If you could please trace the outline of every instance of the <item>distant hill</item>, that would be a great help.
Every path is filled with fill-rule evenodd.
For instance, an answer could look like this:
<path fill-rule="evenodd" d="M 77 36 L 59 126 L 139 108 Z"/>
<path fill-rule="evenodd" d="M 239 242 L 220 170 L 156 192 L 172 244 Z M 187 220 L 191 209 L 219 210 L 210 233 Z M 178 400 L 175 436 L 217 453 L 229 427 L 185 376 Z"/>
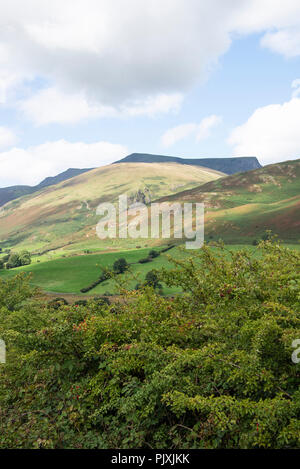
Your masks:
<path fill-rule="evenodd" d="M 130 202 L 150 202 L 154 199 L 198 186 L 207 182 L 221 178 L 224 174 L 207 168 L 171 163 L 156 163 L 152 164 L 140 163 L 105 166 L 86 172 L 70 179 L 44 188 L 35 193 L 11 201 L 0 209 L 0 246 L 17 249 L 26 248 L 33 252 L 75 244 L 101 246 L 101 241 L 97 238 L 95 229 L 99 219 L 96 213 L 96 207 L 102 202 L 117 202 L 119 194 L 127 194 Z M 118 248 L 122 240 L 106 240 L 105 246 Z M 139 243 L 134 239 L 129 241 L 134 246 Z"/>
<path fill-rule="evenodd" d="M 282 240 L 296 242 L 300 241 L 300 159 L 266 166 L 260 169 L 240 174 L 232 175 L 200 186 L 190 190 L 181 192 L 166 198 L 159 199 L 159 202 L 165 201 L 172 202 L 204 202 L 206 211 L 205 230 L 206 239 L 218 240 L 220 238 L 228 242 L 252 242 L 260 239 L 266 230 L 270 230 Z"/>
<path fill-rule="evenodd" d="M 69 179 L 91 170 L 92 169 L 79 169 L 71 168 L 53 177 L 48 177 L 39 184 L 35 186 L 27 186 L 25 185 L 5 187 L 6 188 L 0 188 L 0 206 L 2 206 L 8 202 L 22 196 L 34 193 L 44 188 L 58 183 Z"/>
<path fill-rule="evenodd" d="M 57 250 L 61 247 L 77 251 L 89 249 L 112 249 L 118 250 L 130 248 L 143 244 L 141 240 L 133 239 L 120 239 L 101 241 L 96 236 L 95 228 L 99 220 L 95 210 L 100 202 L 117 202 L 119 194 L 127 193 L 130 203 L 135 201 L 148 202 L 203 202 L 205 206 L 205 236 L 207 240 L 217 240 L 221 238 L 228 243 L 250 243 L 260 239 L 269 228 L 286 242 L 298 242 L 300 238 L 300 159 L 266 166 L 255 170 L 227 176 L 222 173 L 206 168 L 175 163 L 123 163 L 104 166 L 84 173 L 54 185 L 43 188 L 35 193 L 26 195 L 8 203 L 0 208 L 0 244 L 2 248 L 27 249 L 33 252 L 44 252 L 48 250 Z M 159 239 L 155 240 L 147 239 L 148 246 L 161 243 Z"/>
<path fill-rule="evenodd" d="M 200 166 L 204 168 L 208 168 L 225 174 L 234 174 L 239 172 L 243 172 L 255 169 L 262 167 L 261 166 L 256 157 L 244 157 L 222 158 L 190 159 L 168 156 L 134 153 L 112 164 L 123 163 L 166 163 L 164 162 L 177 163 L 187 165 Z M 20 197 L 34 193 L 46 187 L 54 185 L 77 176 L 95 168 L 80 169 L 71 168 L 53 177 L 48 177 L 39 184 L 35 186 L 31 186 L 23 185 L 0 188 L 0 207 L 10 201 Z"/>
<path fill-rule="evenodd" d="M 154 163 L 173 162 L 188 165 L 201 166 L 219 171 L 229 175 L 241 172 L 244 172 L 260 168 L 262 167 L 256 157 L 240 157 L 218 158 L 203 158 L 199 159 L 189 158 L 184 158 L 168 156 L 137 153 L 134 153 L 116 162 L 117 163 L 136 163 L 140 162 L 149 163 Z"/>
<path fill-rule="evenodd" d="M 39 190 L 45 187 L 51 186 L 72 178 L 84 173 L 90 171 L 95 168 L 78 169 L 74 168 L 69 168 L 69 169 L 53 177 L 48 177 L 43 180 L 38 186 L 35 186 L 36 189 Z"/>

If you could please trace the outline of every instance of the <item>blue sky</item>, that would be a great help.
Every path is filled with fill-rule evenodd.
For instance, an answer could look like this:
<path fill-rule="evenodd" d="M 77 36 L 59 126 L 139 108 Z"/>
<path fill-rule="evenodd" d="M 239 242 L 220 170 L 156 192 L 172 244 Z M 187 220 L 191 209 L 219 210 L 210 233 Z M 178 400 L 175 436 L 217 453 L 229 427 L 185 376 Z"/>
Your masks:
<path fill-rule="evenodd" d="M 0 5 L 0 187 L 16 184 L 34 184 L 69 167 L 89 167 L 107 164 L 129 153 L 142 152 L 192 157 L 255 156 L 264 164 L 300 157 L 300 101 L 298 92 L 300 85 L 296 80 L 300 78 L 300 6 L 298 1 L 256 0 L 240 1 L 239 6 L 232 0 L 195 1 L 167 0 L 163 8 L 157 0 L 150 0 L 144 9 L 137 0 L 128 0 L 126 11 L 123 3 L 118 0 L 119 14 L 107 0 L 65 1 L 63 9 L 57 0 L 47 1 L 27 0 L 25 9 L 22 0 L 12 0 L 12 6 Z"/>

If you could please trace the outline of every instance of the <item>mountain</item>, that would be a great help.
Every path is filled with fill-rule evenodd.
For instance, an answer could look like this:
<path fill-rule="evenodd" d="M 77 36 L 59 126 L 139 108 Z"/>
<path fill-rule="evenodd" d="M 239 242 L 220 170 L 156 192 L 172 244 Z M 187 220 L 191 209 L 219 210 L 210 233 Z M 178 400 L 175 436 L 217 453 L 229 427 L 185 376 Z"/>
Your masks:
<path fill-rule="evenodd" d="M 39 190 L 45 187 L 51 186 L 72 178 L 84 173 L 90 171 L 95 168 L 78 169 L 74 168 L 69 168 L 69 169 L 53 177 L 48 177 L 43 180 L 38 186 L 35 186 L 36 190 Z"/>
<path fill-rule="evenodd" d="M 257 170 L 230 176 L 208 183 L 187 191 L 183 191 L 167 198 L 161 198 L 159 202 L 165 201 L 172 202 L 203 202 L 206 208 L 205 235 L 207 239 L 216 239 L 221 238 L 228 242 L 252 242 L 261 238 L 266 230 L 271 230 L 285 241 L 298 242 L 300 238 L 300 159 L 266 166 Z"/>
<path fill-rule="evenodd" d="M 0 188 L 0 207 L 7 203 L 8 202 L 17 198 L 31 193 L 34 192 L 32 187 L 24 185 L 20 186 L 13 186 L 2 188 Z"/>
<path fill-rule="evenodd" d="M 96 214 L 96 208 L 100 202 L 116 202 L 120 194 L 127 194 L 131 202 L 138 201 L 149 202 L 157 198 L 195 187 L 210 181 L 222 178 L 224 174 L 210 169 L 173 163 L 132 163 L 110 165 L 98 168 L 51 186 L 46 187 L 38 192 L 21 197 L 4 205 L 0 211 L 0 247 L 19 249 L 26 248 L 33 252 L 39 252 L 73 244 L 101 246 L 101 242 L 96 236 L 95 228 L 100 218 Z M 123 240 L 108 240 L 104 245 L 118 247 Z M 135 245 L 140 243 L 135 240 L 124 240 Z"/>
<path fill-rule="evenodd" d="M 260 168 L 262 167 L 256 157 L 240 157 L 218 158 L 207 158 L 201 159 L 173 157 L 171 156 L 157 155 L 137 153 L 134 153 L 114 163 L 137 163 L 141 162 L 148 163 L 156 163 L 173 162 L 186 165 L 201 166 L 219 171 L 229 175 L 241 172 L 244 172 Z"/>
<path fill-rule="evenodd" d="M 125 163 L 175 163 L 187 165 L 198 166 L 211 169 L 226 174 L 233 174 L 260 168 L 261 166 L 256 157 L 217 158 L 195 159 L 190 159 L 168 156 L 134 153 L 112 164 Z M 25 185 L 5 187 L 6 188 L 0 188 L 0 207 L 10 201 L 22 196 L 34 193 L 44 188 L 72 178 L 91 170 L 94 168 L 84 169 L 79 169 L 71 168 L 53 177 L 48 177 L 39 184 L 33 187 Z"/>
<path fill-rule="evenodd" d="M 54 185 L 43 188 L 35 193 L 23 196 L 4 205 L 0 210 L 0 244 L 1 248 L 28 249 L 32 252 L 42 252 L 61 249 L 76 252 L 88 249 L 113 249 L 117 250 L 161 242 L 157 240 L 121 239 L 101 241 L 96 236 L 95 228 L 100 218 L 96 214 L 96 208 L 100 202 L 117 202 L 118 196 L 127 193 L 131 202 L 137 201 L 148 202 L 204 202 L 206 211 L 205 234 L 207 240 L 216 240 L 220 238 L 229 243 L 251 243 L 261 238 L 266 230 L 270 229 L 285 241 L 296 242 L 300 239 L 300 159 L 266 166 L 255 170 L 227 176 L 222 173 L 202 167 L 172 163 L 123 163 L 110 165 L 94 169 Z"/>
<path fill-rule="evenodd" d="M 49 177 L 45 179 L 39 184 L 35 186 L 27 186 L 25 185 L 5 187 L 6 188 L 0 188 L 0 206 L 2 206 L 8 202 L 22 196 L 34 193 L 44 188 L 58 183 L 69 179 L 86 172 L 91 170 L 89 169 L 79 169 L 71 168 L 53 177 Z"/>

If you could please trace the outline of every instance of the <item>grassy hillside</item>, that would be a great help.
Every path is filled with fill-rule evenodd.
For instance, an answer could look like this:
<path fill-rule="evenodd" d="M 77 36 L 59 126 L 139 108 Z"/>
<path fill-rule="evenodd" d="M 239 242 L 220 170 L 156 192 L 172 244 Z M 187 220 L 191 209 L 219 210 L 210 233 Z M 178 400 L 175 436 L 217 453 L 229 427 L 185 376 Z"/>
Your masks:
<path fill-rule="evenodd" d="M 169 163 L 157 163 L 152 164 L 142 163 L 129 163 L 105 166 L 85 173 L 56 185 L 44 189 L 34 194 L 23 197 L 6 204 L 0 211 L 0 245 L 5 248 L 21 249 L 26 248 L 33 252 L 39 252 L 71 246 L 85 249 L 90 246 L 95 247 L 122 248 L 122 243 L 118 240 L 101 243 L 96 236 L 95 228 L 99 218 L 96 214 L 96 208 L 100 202 L 116 202 L 120 194 L 126 193 L 132 202 L 137 200 L 149 202 L 154 199 L 198 186 L 212 180 L 215 180 L 225 175 L 216 171 L 199 167 Z M 129 247 L 135 247 L 137 240 L 125 240 L 123 248 Z"/>
<path fill-rule="evenodd" d="M 300 160 L 267 166 L 256 170 L 225 177 L 220 173 L 203 168 L 171 163 L 128 163 L 116 164 L 96 169 L 51 187 L 46 188 L 33 195 L 22 197 L 5 205 L 0 212 L 0 247 L 14 250 L 27 249 L 36 254 L 44 254 L 42 261 L 49 260 L 48 251 L 52 256 L 59 257 L 77 253 L 107 251 L 112 252 L 160 245 L 163 240 L 139 239 L 111 239 L 100 241 L 96 235 L 95 228 L 99 219 L 96 214 L 96 208 L 100 202 L 117 202 L 119 194 L 126 193 L 131 201 L 204 202 L 206 210 L 205 235 L 207 240 L 216 240 L 221 238 L 229 244 L 250 243 L 261 238 L 266 230 L 271 230 L 286 242 L 297 243 L 300 238 Z"/>
<path fill-rule="evenodd" d="M 122 276 L 122 281 L 127 280 L 130 287 L 134 288 L 136 284 L 144 282 L 145 276 L 149 270 L 173 266 L 170 263 L 166 254 L 162 254 L 151 262 L 144 264 L 137 263 L 139 260 L 148 256 L 149 249 L 136 250 L 111 253 L 107 253 L 86 255 L 79 255 L 66 258 L 58 258 L 50 261 L 38 262 L 36 258 L 31 265 L 9 270 L 0 270 L 0 278 L 10 278 L 21 272 L 32 274 L 32 284 L 38 286 L 44 290 L 49 292 L 66 293 L 75 293 L 79 294 L 81 289 L 89 285 L 99 277 L 103 268 L 112 269 L 113 263 L 121 257 L 124 257 L 130 266 L 130 271 Z M 89 295 L 102 294 L 108 292 L 112 294 L 116 292 L 117 285 L 115 281 L 111 279 L 99 285 L 89 292 Z M 181 258 L 186 255 L 177 249 L 167 252 L 172 254 L 175 258 Z M 166 289 L 165 293 L 171 293 L 170 289 Z"/>
<path fill-rule="evenodd" d="M 251 242 L 256 238 L 261 237 L 266 230 L 271 230 L 284 240 L 294 242 L 300 239 L 300 160 L 296 160 L 267 166 L 257 170 L 230 176 L 172 196 L 160 201 L 203 202 L 206 208 L 205 234 L 207 239 L 214 239 L 222 237 L 226 241 L 234 243 L 244 240 L 244 242 Z"/>
<path fill-rule="evenodd" d="M 199 252 L 186 251 L 176 247 L 170 251 L 162 254 L 149 263 L 143 264 L 138 263 L 139 260 L 148 256 L 149 249 L 143 249 L 110 253 L 71 256 L 64 258 L 54 258 L 50 261 L 45 258 L 33 258 L 33 264 L 9 270 L 0 270 L 0 278 L 8 279 L 13 277 L 18 273 L 23 272 L 32 274 L 32 284 L 41 288 L 45 291 L 62 294 L 76 294 L 80 296 L 86 296 L 81 294 L 80 290 L 95 281 L 100 275 L 103 268 L 112 268 L 114 262 L 121 257 L 125 258 L 130 265 L 130 271 L 117 278 L 123 282 L 126 281 L 129 288 L 135 288 L 137 283 L 143 283 L 147 272 L 154 269 L 160 269 L 163 267 L 169 269 L 175 266 L 169 259 L 183 259 Z M 100 295 L 107 293 L 114 294 L 117 292 L 117 285 L 114 280 L 110 279 L 97 286 L 88 293 L 87 296 Z M 253 246 L 244 247 L 250 255 L 257 256 L 259 252 L 257 248 Z M 172 294 L 180 291 L 180 288 L 169 288 L 164 286 L 164 294 Z M 229 248 L 234 252 L 242 248 L 242 245 L 234 245 Z M 296 245 L 287 245 L 286 247 L 300 251 L 300 244 Z M 216 247 L 211 250 L 217 250 Z"/>
<path fill-rule="evenodd" d="M 18 198 L 22 196 L 35 193 L 44 188 L 72 178 L 80 174 L 90 171 L 90 169 L 83 169 L 69 168 L 69 169 L 53 177 L 48 177 L 39 184 L 35 186 L 13 186 L 2 188 L 0 188 L 0 206 L 4 205 L 10 201 Z"/>

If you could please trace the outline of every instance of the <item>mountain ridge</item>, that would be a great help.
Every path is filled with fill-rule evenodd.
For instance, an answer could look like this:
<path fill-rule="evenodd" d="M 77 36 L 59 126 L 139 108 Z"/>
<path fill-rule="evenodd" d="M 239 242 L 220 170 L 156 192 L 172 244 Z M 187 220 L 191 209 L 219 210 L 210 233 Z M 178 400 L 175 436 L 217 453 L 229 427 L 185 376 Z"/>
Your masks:
<path fill-rule="evenodd" d="M 93 169 L 93 168 L 80 169 L 76 168 L 70 168 L 55 176 L 48 177 L 43 180 L 36 186 L 23 185 L 7 186 L 9 187 L 0 188 L 0 207 L 11 201 L 15 199 L 23 196 L 32 194 L 46 187 L 48 187 L 72 178 L 89 171 Z"/>
<path fill-rule="evenodd" d="M 133 153 L 118 161 L 111 164 L 126 163 L 175 163 L 187 165 L 198 166 L 205 168 L 214 170 L 228 175 L 260 168 L 261 166 L 256 157 L 240 157 L 218 158 L 204 158 L 198 159 L 177 157 L 162 155 L 156 155 L 145 153 Z M 17 185 L 0 188 L 0 207 L 11 201 L 23 196 L 32 194 L 44 188 L 72 178 L 96 168 L 86 168 L 82 169 L 74 168 L 70 168 L 55 176 L 47 177 L 36 186 L 22 185 Z"/>
<path fill-rule="evenodd" d="M 132 153 L 124 158 L 113 163 L 113 164 L 126 163 L 136 163 L 140 162 L 147 163 L 155 163 L 172 162 L 187 165 L 200 166 L 215 170 L 229 175 L 261 168 L 262 167 L 256 156 L 215 158 L 186 158 L 162 155 L 158 155 L 143 153 Z"/>

